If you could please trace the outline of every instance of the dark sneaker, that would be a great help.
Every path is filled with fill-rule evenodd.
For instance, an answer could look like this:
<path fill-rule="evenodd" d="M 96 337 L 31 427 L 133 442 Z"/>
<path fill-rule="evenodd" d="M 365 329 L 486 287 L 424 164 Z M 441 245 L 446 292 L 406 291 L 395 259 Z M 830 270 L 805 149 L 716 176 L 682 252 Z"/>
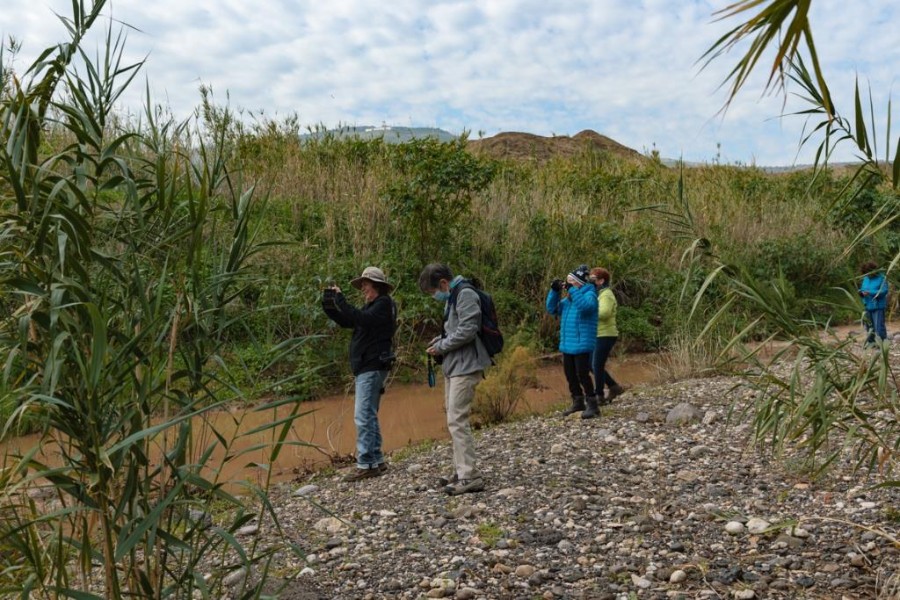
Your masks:
<path fill-rule="evenodd" d="M 454 483 L 447 485 L 443 490 L 449 495 L 454 496 L 467 493 L 479 492 L 484 490 L 484 481 L 479 477 L 471 479 L 461 479 Z"/>
<path fill-rule="evenodd" d="M 384 462 L 376 467 L 365 469 L 361 468 L 357 468 L 350 474 L 346 475 L 342 480 L 346 482 L 353 482 L 380 476 L 387 472 L 387 465 Z"/>
<path fill-rule="evenodd" d="M 587 408 L 583 411 L 581 415 L 581 419 L 589 419 L 599 417 L 598 401 L 597 397 L 592 396 L 587 398 L 586 399 Z"/>
<path fill-rule="evenodd" d="M 585 404 L 584 397 L 581 396 L 577 397 L 572 397 L 572 404 L 566 409 L 562 411 L 562 416 L 566 417 L 577 412 L 582 412 L 585 408 Z"/>
<path fill-rule="evenodd" d="M 438 478 L 438 485 L 442 487 L 447 487 L 448 485 L 457 483 L 459 480 L 458 476 L 455 472 L 453 475 L 446 477 L 442 477 Z"/>
<path fill-rule="evenodd" d="M 614 398 L 625 393 L 626 390 L 620 385 L 614 385 L 609 388 L 609 392 L 605 400 L 606 403 L 608 404 L 612 402 Z"/>

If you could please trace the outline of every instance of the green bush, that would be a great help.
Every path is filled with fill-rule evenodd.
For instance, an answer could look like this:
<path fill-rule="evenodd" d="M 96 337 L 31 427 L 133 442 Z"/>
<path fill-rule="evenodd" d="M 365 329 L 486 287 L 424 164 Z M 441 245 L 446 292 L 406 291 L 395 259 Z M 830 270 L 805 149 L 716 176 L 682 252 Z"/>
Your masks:
<path fill-rule="evenodd" d="M 620 347 L 629 351 L 636 351 L 640 352 L 658 350 L 664 343 L 659 327 L 652 325 L 652 321 L 658 319 L 658 316 L 653 314 L 649 307 L 635 308 L 620 305 L 617 310 L 617 325 L 619 336 Z"/>
<path fill-rule="evenodd" d="M 747 261 L 747 269 L 751 275 L 763 281 L 781 277 L 791 284 L 801 298 L 814 298 L 822 295 L 831 287 L 847 279 L 851 274 L 851 266 L 838 261 L 841 252 L 840 248 L 832 248 L 811 234 L 761 241 L 751 251 Z"/>

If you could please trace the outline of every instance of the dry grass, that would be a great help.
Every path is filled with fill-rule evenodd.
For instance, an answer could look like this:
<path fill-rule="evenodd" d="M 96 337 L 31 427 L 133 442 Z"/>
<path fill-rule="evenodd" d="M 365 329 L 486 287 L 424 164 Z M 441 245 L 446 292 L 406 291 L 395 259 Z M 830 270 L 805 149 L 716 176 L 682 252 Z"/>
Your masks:
<path fill-rule="evenodd" d="M 496 424 L 508 420 L 516 411 L 525 396 L 526 390 L 536 387 L 538 383 L 535 371 L 536 357 L 526 346 L 516 346 L 495 357 L 497 365 L 488 371 L 486 378 L 478 385 L 472 411 L 473 423 L 480 426 Z"/>

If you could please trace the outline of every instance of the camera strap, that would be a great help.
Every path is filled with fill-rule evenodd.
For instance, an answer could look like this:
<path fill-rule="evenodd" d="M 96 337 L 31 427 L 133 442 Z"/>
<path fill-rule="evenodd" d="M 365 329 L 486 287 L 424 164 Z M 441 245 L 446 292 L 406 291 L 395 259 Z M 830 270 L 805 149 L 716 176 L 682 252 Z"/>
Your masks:
<path fill-rule="evenodd" d="M 434 365 L 433 357 L 429 354 L 427 357 L 427 359 L 428 386 L 433 389 L 436 385 L 436 375 Z"/>

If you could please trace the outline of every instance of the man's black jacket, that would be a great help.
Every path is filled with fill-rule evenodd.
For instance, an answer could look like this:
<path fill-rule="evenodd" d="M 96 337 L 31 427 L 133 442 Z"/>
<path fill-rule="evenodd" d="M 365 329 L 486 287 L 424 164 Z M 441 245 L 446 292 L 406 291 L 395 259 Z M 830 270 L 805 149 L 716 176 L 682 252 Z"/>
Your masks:
<path fill-rule="evenodd" d="M 335 297 L 335 307 L 324 306 L 325 314 L 341 327 L 353 329 L 350 347 L 350 366 L 354 375 L 371 371 L 389 369 L 392 358 L 392 342 L 396 321 L 396 309 L 393 299 L 388 295 L 380 295 L 373 301 L 365 304 L 362 308 L 358 309 L 349 305 L 343 294 L 339 293 Z"/>

